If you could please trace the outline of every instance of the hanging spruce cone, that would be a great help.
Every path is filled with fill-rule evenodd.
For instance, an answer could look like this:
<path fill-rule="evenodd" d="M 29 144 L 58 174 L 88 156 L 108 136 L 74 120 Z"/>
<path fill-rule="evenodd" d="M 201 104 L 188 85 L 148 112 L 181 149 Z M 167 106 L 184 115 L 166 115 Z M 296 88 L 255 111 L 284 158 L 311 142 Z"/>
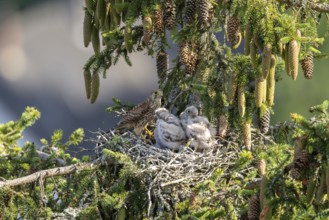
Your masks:
<path fill-rule="evenodd" d="M 90 13 L 89 14 L 88 10 L 85 10 L 85 15 L 83 23 L 83 34 L 84 46 L 87 47 L 88 47 L 89 44 L 91 40 L 92 28 L 93 28 L 92 25 L 93 25 L 92 22 L 92 17 Z"/>
<path fill-rule="evenodd" d="M 166 77 L 168 69 L 169 61 L 168 55 L 165 51 L 161 50 L 160 50 L 157 55 L 156 60 L 157 73 L 160 80 L 162 80 Z"/>
<path fill-rule="evenodd" d="M 191 52 L 189 56 L 187 64 L 185 66 L 185 72 L 187 75 L 191 75 L 195 72 L 196 68 L 197 56 L 197 54 L 193 52 Z"/>
<path fill-rule="evenodd" d="M 244 122 L 242 126 L 243 126 L 243 136 L 244 144 L 247 150 L 251 150 L 251 123 L 249 122 Z"/>
<path fill-rule="evenodd" d="M 99 54 L 100 50 L 100 46 L 99 31 L 94 25 L 92 31 L 91 36 L 91 40 L 92 44 L 95 54 Z"/>
<path fill-rule="evenodd" d="M 196 7 L 196 0 L 185 0 L 185 9 L 184 16 L 183 18 L 185 22 L 189 24 L 193 23 L 195 19 Z"/>
<path fill-rule="evenodd" d="M 237 44 L 241 41 L 240 26 L 239 21 L 235 16 L 231 16 L 228 18 L 227 25 L 227 33 L 228 41 L 231 43 L 232 47 L 237 47 Z"/>
<path fill-rule="evenodd" d="M 198 0 L 198 8 L 197 6 L 198 12 L 197 10 L 198 14 L 199 22 L 204 25 L 206 25 L 208 21 L 209 15 L 209 0 Z"/>
<path fill-rule="evenodd" d="M 300 151 L 297 156 L 295 161 L 293 162 L 297 165 L 295 166 L 306 168 L 308 165 L 309 160 L 309 156 L 307 151 L 308 150 L 304 149 Z"/>
<path fill-rule="evenodd" d="M 228 126 L 228 120 L 226 115 L 224 114 L 223 114 L 218 117 L 218 124 L 217 135 L 221 137 L 225 137 L 227 132 Z"/>
<path fill-rule="evenodd" d="M 255 87 L 255 92 L 254 90 L 255 96 L 255 101 L 256 107 L 260 108 L 262 104 L 266 98 L 266 80 L 261 77 L 257 77 L 259 78 L 256 78 Z"/>
<path fill-rule="evenodd" d="M 230 105 L 232 105 L 234 101 L 236 96 L 237 86 L 237 75 L 235 71 L 232 71 L 230 75 L 230 78 L 228 88 L 228 101 Z"/>
<path fill-rule="evenodd" d="M 245 29 L 245 33 L 244 37 L 245 41 L 244 46 L 245 55 L 249 55 L 250 53 L 251 37 L 252 39 L 251 26 L 249 22 L 246 25 Z"/>
<path fill-rule="evenodd" d="M 188 63 L 190 52 L 190 50 L 188 42 L 185 40 L 179 44 L 179 59 L 182 64 L 185 65 Z"/>
<path fill-rule="evenodd" d="M 292 178 L 299 180 L 301 179 L 304 171 L 308 166 L 309 164 L 309 157 L 308 153 L 306 149 L 300 150 L 302 149 L 296 149 L 296 146 L 295 149 L 295 157 L 293 161 L 293 165 L 291 170 L 291 174 Z"/>
<path fill-rule="evenodd" d="M 263 78 L 265 78 L 266 79 L 269 73 L 271 61 L 272 49 L 272 45 L 268 43 L 264 47 L 262 55 L 262 62 L 261 64 L 262 68 L 262 72 Z"/>
<path fill-rule="evenodd" d="M 209 10 L 208 14 L 209 13 L 207 21 L 207 26 L 209 27 L 213 22 L 213 21 L 215 14 L 215 8 L 213 4 L 209 3 L 209 7 L 208 12 Z"/>
<path fill-rule="evenodd" d="M 91 95 L 91 86 L 92 76 L 90 71 L 88 70 L 84 70 L 84 76 L 85 88 L 87 99 L 90 99 Z"/>
<path fill-rule="evenodd" d="M 149 45 L 150 43 L 151 36 L 152 30 L 152 20 L 150 16 L 145 16 L 143 20 L 143 40 L 146 45 Z"/>
<path fill-rule="evenodd" d="M 261 179 L 260 186 L 259 196 L 260 204 L 260 209 L 264 209 L 263 208 L 266 202 L 266 195 L 265 195 L 267 190 L 268 184 L 268 180 L 266 176 L 264 174 Z"/>
<path fill-rule="evenodd" d="M 265 134 L 269 131 L 270 123 L 270 109 L 268 108 L 264 114 L 265 115 L 262 115 L 259 119 L 259 128 L 261 132 L 261 133 Z"/>
<path fill-rule="evenodd" d="M 161 35 L 164 31 L 164 17 L 162 9 L 160 5 L 158 5 L 155 7 L 154 16 L 153 14 L 154 29 L 155 33 L 158 33 L 156 34 Z"/>
<path fill-rule="evenodd" d="M 259 174 L 260 176 L 264 176 L 266 172 L 266 161 L 263 159 L 261 159 L 258 164 L 258 168 Z"/>
<path fill-rule="evenodd" d="M 301 61 L 301 64 L 305 78 L 307 79 L 311 79 L 313 75 L 313 55 L 312 53 L 308 53 L 306 57 Z"/>
<path fill-rule="evenodd" d="M 257 220 L 259 219 L 260 211 L 261 213 L 260 206 L 260 202 L 258 194 L 256 194 L 252 196 L 249 201 L 248 214 L 248 216 L 249 220 Z"/>
<path fill-rule="evenodd" d="M 239 86 L 238 89 L 238 107 L 239 115 L 242 117 L 244 117 L 246 108 L 246 102 L 245 91 L 245 87 L 243 86 Z"/>
<path fill-rule="evenodd" d="M 289 43 L 288 51 L 289 65 L 289 70 L 291 77 L 295 80 L 297 79 L 298 71 L 298 62 L 299 50 L 299 46 L 296 40 L 291 40 Z"/>
<path fill-rule="evenodd" d="M 253 40 L 251 40 L 250 45 L 250 52 L 251 64 L 254 69 L 258 68 L 257 67 L 257 48 Z"/>
<path fill-rule="evenodd" d="M 96 17 L 99 21 L 101 28 L 103 25 L 105 20 L 106 14 L 106 4 L 105 0 L 97 0 L 96 7 L 95 19 Z"/>
<path fill-rule="evenodd" d="M 267 86 L 266 99 L 268 106 L 272 107 L 274 102 L 275 86 L 275 79 L 276 61 L 276 57 L 273 55 L 272 55 L 270 67 L 269 73 L 267 77 Z"/>
<path fill-rule="evenodd" d="M 85 0 L 85 4 L 87 9 L 90 14 L 93 14 L 95 10 L 96 6 L 96 2 L 93 0 Z"/>
<path fill-rule="evenodd" d="M 176 22 L 176 5 L 174 1 L 172 0 L 166 0 L 164 4 L 164 11 L 165 9 L 164 16 L 165 24 L 167 29 L 170 30 L 173 28 Z"/>
<path fill-rule="evenodd" d="M 91 89 L 90 102 L 93 103 L 95 102 L 97 98 L 99 93 L 100 81 L 99 75 L 97 71 L 95 71 L 92 76 L 91 83 Z"/>

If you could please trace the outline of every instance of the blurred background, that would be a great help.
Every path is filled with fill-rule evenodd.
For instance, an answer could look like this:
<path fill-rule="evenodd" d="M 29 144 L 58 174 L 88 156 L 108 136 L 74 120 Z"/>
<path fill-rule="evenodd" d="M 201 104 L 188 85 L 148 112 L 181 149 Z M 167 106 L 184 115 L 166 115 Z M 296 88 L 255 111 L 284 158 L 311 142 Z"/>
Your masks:
<path fill-rule="evenodd" d="M 96 103 L 92 104 L 86 99 L 82 67 L 93 52 L 91 45 L 87 49 L 83 45 L 82 25 L 84 13 L 83 9 L 84 1 L 80 0 L 0 0 L 0 117 L 0 123 L 18 119 L 26 106 L 36 106 L 41 112 L 41 119 L 25 133 L 25 140 L 34 141 L 38 146 L 40 137 L 49 138 L 55 129 L 62 129 L 67 136 L 78 127 L 84 128 L 88 137 L 92 135 L 87 131 L 94 131 L 98 129 L 109 130 L 119 119 L 112 114 L 106 113 L 105 109 L 112 104 L 112 96 L 134 103 L 138 103 L 142 101 L 149 95 L 151 91 L 157 88 L 157 77 L 155 67 L 155 60 L 143 53 L 132 54 L 131 59 L 134 65 L 130 68 L 123 60 L 109 70 L 107 79 L 101 79 L 100 93 Z"/>
<path fill-rule="evenodd" d="M 118 120 L 114 115 L 105 112 L 105 108 L 113 104 L 111 98 L 116 97 L 132 103 L 138 103 L 144 100 L 157 86 L 157 77 L 154 60 L 143 52 L 131 55 L 132 67 L 127 66 L 123 60 L 109 70 L 107 79 L 101 79 L 100 96 L 93 105 L 86 99 L 85 94 L 82 68 L 86 61 L 93 53 L 91 46 L 84 48 L 82 36 L 83 10 L 84 0 L 0 0 L 0 119 L 0 123 L 18 119 L 26 106 L 35 106 L 41 111 L 42 115 L 40 120 L 25 133 L 25 140 L 33 141 L 39 146 L 39 139 L 43 137 L 48 139 L 55 129 L 63 129 L 66 136 L 78 127 L 84 128 L 88 137 L 92 135 L 87 131 L 95 131 L 99 128 L 105 130 L 111 128 Z M 272 123 L 289 119 L 289 113 L 296 112 L 309 116 L 308 107 L 322 103 L 323 99 L 329 99 L 329 73 L 329 61 L 325 60 L 315 61 L 315 68 L 313 80 L 305 80 L 301 71 L 296 82 L 281 73 L 283 80 L 276 85 L 275 113 L 272 117 Z M 327 21 L 322 18 L 319 32 L 323 35 L 327 27 Z M 318 49 L 328 53 L 329 45 L 327 41 Z"/>

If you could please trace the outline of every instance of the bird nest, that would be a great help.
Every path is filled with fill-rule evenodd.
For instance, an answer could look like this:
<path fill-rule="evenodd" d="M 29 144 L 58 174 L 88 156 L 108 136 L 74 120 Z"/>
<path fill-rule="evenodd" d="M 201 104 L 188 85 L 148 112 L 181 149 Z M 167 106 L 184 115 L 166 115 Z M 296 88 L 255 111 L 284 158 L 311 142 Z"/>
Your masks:
<path fill-rule="evenodd" d="M 162 209 L 173 210 L 173 204 L 187 198 L 192 194 L 192 187 L 208 179 L 213 175 L 215 171 L 220 169 L 223 172 L 222 177 L 231 177 L 230 169 L 238 159 L 243 145 L 241 142 L 241 135 L 237 132 L 232 132 L 228 133 L 225 139 L 221 138 L 216 139 L 216 144 L 209 151 L 199 152 L 195 151 L 188 147 L 186 147 L 179 152 L 174 152 L 168 149 L 161 149 L 154 146 L 150 141 L 135 136 L 132 132 L 128 131 L 122 134 L 118 134 L 113 129 L 107 132 L 99 131 L 97 133 L 98 137 L 97 142 L 96 152 L 100 154 L 104 147 L 112 151 L 121 153 L 127 155 L 139 168 L 144 175 L 144 183 L 147 189 L 148 201 L 148 215 L 152 210 L 155 199 L 161 205 Z M 263 135 L 255 129 L 252 133 L 253 146 L 262 146 L 266 142 L 271 141 L 269 137 Z M 111 140 L 119 138 L 123 144 L 111 144 Z M 244 175 L 251 167 L 242 169 L 240 175 Z"/>

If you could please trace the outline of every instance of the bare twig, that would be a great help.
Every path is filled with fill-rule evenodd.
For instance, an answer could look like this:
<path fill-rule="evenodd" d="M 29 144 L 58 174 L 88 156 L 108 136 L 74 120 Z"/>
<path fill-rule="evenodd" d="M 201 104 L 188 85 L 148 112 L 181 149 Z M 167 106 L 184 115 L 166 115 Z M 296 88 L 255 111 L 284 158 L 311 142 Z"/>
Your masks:
<path fill-rule="evenodd" d="M 22 185 L 34 182 L 40 179 L 40 178 L 44 179 L 49 177 L 60 176 L 74 173 L 80 170 L 93 169 L 96 165 L 97 167 L 98 162 L 94 162 L 90 163 L 81 163 L 67 166 L 63 167 L 59 167 L 45 170 L 42 170 L 27 176 L 18 178 L 11 180 L 0 181 L 0 188 L 5 187 L 11 187 L 15 186 Z"/>
<path fill-rule="evenodd" d="M 159 186 L 163 187 L 176 184 L 181 182 L 187 179 L 188 178 L 182 178 L 180 179 L 176 179 L 176 180 L 164 183 L 163 183 Z"/>

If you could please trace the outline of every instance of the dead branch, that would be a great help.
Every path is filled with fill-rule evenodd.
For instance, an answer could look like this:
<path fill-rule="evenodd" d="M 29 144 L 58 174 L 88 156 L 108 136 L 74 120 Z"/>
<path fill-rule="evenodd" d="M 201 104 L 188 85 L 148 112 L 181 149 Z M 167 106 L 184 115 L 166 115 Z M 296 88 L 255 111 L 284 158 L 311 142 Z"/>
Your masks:
<path fill-rule="evenodd" d="M 0 181 L 0 188 L 5 187 L 11 187 L 15 186 L 22 185 L 34 182 L 40 179 L 44 179 L 50 177 L 67 175 L 68 174 L 76 173 L 77 171 L 91 169 L 95 168 L 98 164 L 97 160 L 96 162 L 86 163 L 80 163 L 72 165 L 44 170 L 39 171 L 24 177 L 16 178 L 16 179 Z"/>

